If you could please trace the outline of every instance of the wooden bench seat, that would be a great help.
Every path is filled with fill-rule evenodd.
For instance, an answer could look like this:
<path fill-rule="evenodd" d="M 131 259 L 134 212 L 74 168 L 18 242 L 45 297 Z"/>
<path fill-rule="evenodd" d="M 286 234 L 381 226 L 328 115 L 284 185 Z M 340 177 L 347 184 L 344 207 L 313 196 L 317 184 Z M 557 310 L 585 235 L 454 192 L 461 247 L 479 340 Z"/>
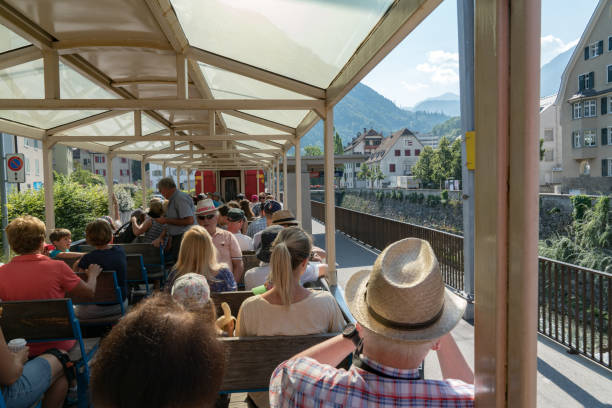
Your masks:
<path fill-rule="evenodd" d="M 232 393 L 250 391 L 266 391 L 269 386 L 270 377 L 277 366 L 294 355 L 314 345 L 323 342 L 339 333 L 326 333 L 313 335 L 299 336 L 249 337 L 236 337 L 220 338 L 226 348 L 227 367 L 221 390 L 222 393 Z"/>
<path fill-rule="evenodd" d="M 104 271 L 97 277 L 96 290 L 94 298 L 71 297 L 72 301 L 74 305 L 82 305 L 103 304 L 110 305 L 121 304 L 122 313 L 114 315 L 88 319 L 79 319 L 81 326 L 102 326 L 115 324 L 125 313 L 123 309 L 123 301 L 117 280 L 115 271 Z M 82 280 L 86 280 L 88 276 L 84 273 L 76 273 Z"/>
<path fill-rule="evenodd" d="M 233 316 L 237 317 L 240 307 L 244 300 L 254 295 L 251 291 L 235 291 L 233 292 L 215 292 L 211 293 L 211 297 L 214 302 L 217 309 L 217 316 L 221 316 L 223 312 L 220 307 L 221 303 L 226 302 L 230 307 Z"/>

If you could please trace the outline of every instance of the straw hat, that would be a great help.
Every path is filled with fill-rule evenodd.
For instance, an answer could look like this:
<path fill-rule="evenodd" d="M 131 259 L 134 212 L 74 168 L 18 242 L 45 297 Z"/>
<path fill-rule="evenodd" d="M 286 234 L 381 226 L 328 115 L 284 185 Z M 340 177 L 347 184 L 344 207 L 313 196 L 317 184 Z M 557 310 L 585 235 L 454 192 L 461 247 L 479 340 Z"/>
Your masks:
<path fill-rule="evenodd" d="M 291 226 L 298 226 L 298 223 L 294 216 L 290 210 L 279 210 L 273 214 L 272 219 L 272 225 Z"/>
<path fill-rule="evenodd" d="M 362 269 L 350 278 L 346 286 L 346 297 L 349 308 L 355 319 L 364 327 L 377 334 L 400 341 L 413 342 L 437 339 L 453 329 L 463 315 L 467 302 L 446 289 L 440 273 L 437 259 L 429 243 L 421 239 L 407 238 L 389 245 L 377 258 L 371 271 Z"/>
<path fill-rule="evenodd" d="M 210 213 L 216 211 L 214 204 L 212 199 L 205 199 L 198 202 L 197 207 L 195 213 L 198 215 Z"/>

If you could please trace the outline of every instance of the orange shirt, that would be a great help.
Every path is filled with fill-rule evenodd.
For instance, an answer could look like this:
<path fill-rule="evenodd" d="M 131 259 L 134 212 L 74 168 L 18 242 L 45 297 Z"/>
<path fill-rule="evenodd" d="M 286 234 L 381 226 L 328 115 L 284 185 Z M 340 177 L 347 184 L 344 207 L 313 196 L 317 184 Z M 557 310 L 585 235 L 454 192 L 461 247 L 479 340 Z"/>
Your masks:
<path fill-rule="evenodd" d="M 4 301 L 33 300 L 53 299 L 66 297 L 66 293 L 75 288 L 81 280 L 63 261 L 53 260 L 41 254 L 15 256 L 8 264 L 0 266 L 0 299 Z M 76 343 L 72 340 L 68 341 L 36 343 L 28 344 L 30 348 L 30 356 L 35 356 L 52 347 L 68 351 Z"/>

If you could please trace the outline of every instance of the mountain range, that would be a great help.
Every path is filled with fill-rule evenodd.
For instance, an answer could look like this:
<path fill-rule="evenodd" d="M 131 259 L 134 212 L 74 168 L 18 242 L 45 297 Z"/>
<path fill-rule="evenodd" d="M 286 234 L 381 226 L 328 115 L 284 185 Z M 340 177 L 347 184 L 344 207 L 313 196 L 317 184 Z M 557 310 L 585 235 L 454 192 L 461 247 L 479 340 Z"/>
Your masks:
<path fill-rule="evenodd" d="M 575 47 L 572 48 L 560 54 L 546 64 L 541 67 L 540 78 L 540 95 L 541 97 L 553 95 L 558 92 L 562 75 L 564 70 L 568 63 L 571 57 Z"/>
<path fill-rule="evenodd" d="M 391 101 L 364 84 L 358 83 L 334 108 L 334 125 L 345 146 L 359 132 L 372 128 L 386 136 L 392 132 L 406 127 L 413 131 L 422 132 L 428 132 L 436 125 L 450 119 L 448 115 L 439 110 L 433 112 L 413 111 L 400 108 Z M 302 138 L 301 146 L 314 145 L 323 146 L 323 125 L 321 120 Z"/>

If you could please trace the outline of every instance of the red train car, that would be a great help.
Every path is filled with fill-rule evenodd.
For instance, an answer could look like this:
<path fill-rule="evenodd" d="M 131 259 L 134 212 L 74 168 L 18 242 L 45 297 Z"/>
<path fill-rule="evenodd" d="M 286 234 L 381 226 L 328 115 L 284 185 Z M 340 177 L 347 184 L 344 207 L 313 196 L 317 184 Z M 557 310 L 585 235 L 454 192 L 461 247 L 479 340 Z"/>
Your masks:
<path fill-rule="evenodd" d="M 227 201 L 234 199 L 238 193 L 244 193 L 246 197 L 250 199 L 251 195 L 256 194 L 265 190 L 264 170 L 227 170 L 221 171 L 199 170 L 195 172 L 195 190 L 196 194 L 212 192 L 219 192 L 223 198 Z"/>

